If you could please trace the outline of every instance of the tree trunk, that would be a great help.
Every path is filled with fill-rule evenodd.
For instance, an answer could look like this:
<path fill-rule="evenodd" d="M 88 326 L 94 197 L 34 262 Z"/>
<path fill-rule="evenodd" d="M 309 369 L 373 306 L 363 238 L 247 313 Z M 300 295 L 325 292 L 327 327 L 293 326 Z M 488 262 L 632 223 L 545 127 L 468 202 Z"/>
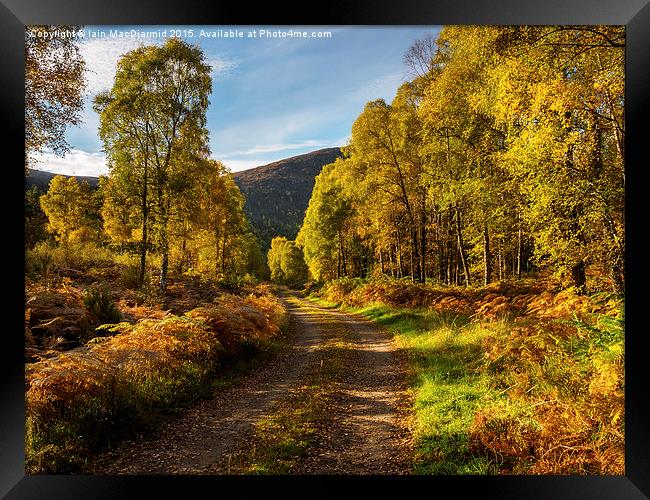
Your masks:
<path fill-rule="evenodd" d="M 410 273 L 411 281 L 414 282 L 416 281 L 416 272 L 417 274 L 415 259 L 416 259 L 415 252 L 416 243 L 413 240 L 413 232 L 412 235 L 410 258 Z"/>
<path fill-rule="evenodd" d="M 161 203 L 164 207 L 163 212 L 161 215 L 161 237 L 162 257 L 160 277 L 159 286 L 160 292 L 164 294 L 166 289 L 169 263 L 169 243 L 168 230 L 169 204 L 169 200 L 167 204 Z M 162 199 L 162 193 L 159 192 L 159 198 Z"/>
<path fill-rule="evenodd" d="M 436 238 L 438 253 L 437 251 L 438 261 L 438 277 L 441 283 L 445 283 L 445 258 L 443 242 L 442 221 L 442 215 L 439 211 L 436 216 Z"/>
<path fill-rule="evenodd" d="M 177 266 L 176 267 L 178 273 L 180 274 L 184 271 L 185 267 L 187 249 L 186 251 L 187 244 L 186 246 L 187 239 L 185 235 L 186 234 L 183 234 L 181 242 L 181 251 Z"/>
<path fill-rule="evenodd" d="M 404 275 L 403 263 L 402 252 L 401 243 L 400 232 L 398 228 L 397 233 L 397 247 L 398 255 L 397 253 L 398 267 L 398 278 L 402 278 Z"/>
<path fill-rule="evenodd" d="M 453 212 L 449 209 L 445 228 L 446 232 L 444 236 L 445 266 L 445 283 L 450 286 L 452 282 L 451 279 L 452 274 L 451 269 L 453 256 L 454 244 L 454 237 L 452 228 L 453 224 Z"/>
<path fill-rule="evenodd" d="M 346 276 L 348 275 L 347 270 L 347 263 L 343 241 L 342 234 L 340 230 L 339 229 L 338 233 L 340 252 L 341 250 L 342 263 L 342 267 L 343 275 Z"/>
<path fill-rule="evenodd" d="M 142 229 L 142 237 L 140 253 L 140 266 L 139 273 L 138 282 L 140 289 L 144 284 L 145 273 L 146 267 L 146 260 L 148 231 L 146 210 L 144 210 L 143 222 Z"/>
<path fill-rule="evenodd" d="M 618 294 L 622 294 L 625 292 L 624 281 L 624 275 L 622 267 L 619 263 L 616 263 L 611 266 L 610 271 L 610 275 L 612 280 L 613 286 L 613 291 Z"/>
<path fill-rule="evenodd" d="M 141 289 L 144 283 L 146 264 L 147 243 L 148 235 L 148 165 L 146 156 L 145 155 L 144 172 L 144 178 L 142 200 L 142 207 L 141 205 L 143 219 L 142 226 L 142 238 L 140 254 L 140 265 L 138 281 L 139 286 Z"/>
<path fill-rule="evenodd" d="M 447 285 L 452 285 L 452 262 L 454 259 L 455 255 L 452 251 L 452 247 L 448 238 L 445 246 L 446 248 L 446 281 Z"/>
<path fill-rule="evenodd" d="M 166 289 L 167 283 L 167 277 L 169 262 L 169 247 L 168 240 L 165 227 L 164 234 L 162 238 L 162 257 L 160 277 L 159 286 L 160 292 L 164 294 Z"/>
<path fill-rule="evenodd" d="M 214 230 L 214 249 L 215 253 L 214 262 L 214 275 L 217 280 L 220 278 L 220 271 L 222 267 L 222 264 L 219 257 L 221 252 L 221 247 L 220 249 L 222 239 L 221 236 L 221 232 L 218 224 L 215 223 Z"/>
<path fill-rule="evenodd" d="M 460 210 L 457 204 L 455 205 L 456 217 L 456 223 L 457 239 L 459 254 L 465 279 L 465 285 L 469 287 L 470 281 L 468 266 L 464 246 L 462 236 L 462 224 L 461 219 Z"/>
<path fill-rule="evenodd" d="M 577 293 L 581 295 L 586 293 L 586 283 L 585 264 L 582 260 L 572 266 L 571 271 L 572 277 Z"/>
<path fill-rule="evenodd" d="M 517 278 L 521 280 L 522 264 L 522 230 L 520 224 L 518 228 L 517 243 Z"/>
<path fill-rule="evenodd" d="M 491 271 L 492 273 L 491 264 L 491 259 L 490 244 L 489 233 L 487 224 L 484 224 L 483 231 L 483 241 L 484 275 L 484 285 L 488 285 L 491 281 Z"/>
<path fill-rule="evenodd" d="M 503 280 L 502 267 L 502 256 L 501 245 L 501 241 L 499 238 L 498 243 L 498 264 L 499 280 Z"/>
<path fill-rule="evenodd" d="M 227 228 L 227 224 L 224 224 L 222 240 L 221 259 L 221 275 L 225 280 L 226 274 L 226 267 L 227 261 L 226 263 L 227 234 L 226 232 Z"/>
<path fill-rule="evenodd" d="M 426 215 L 425 208 L 423 205 L 422 210 L 420 226 L 420 272 L 419 281 L 424 284 L 426 280 L 426 253 L 427 249 L 426 240 Z"/>
<path fill-rule="evenodd" d="M 337 278 L 338 280 L 341 276 L 341 251 L 340 240 L 337 245 Z"/>

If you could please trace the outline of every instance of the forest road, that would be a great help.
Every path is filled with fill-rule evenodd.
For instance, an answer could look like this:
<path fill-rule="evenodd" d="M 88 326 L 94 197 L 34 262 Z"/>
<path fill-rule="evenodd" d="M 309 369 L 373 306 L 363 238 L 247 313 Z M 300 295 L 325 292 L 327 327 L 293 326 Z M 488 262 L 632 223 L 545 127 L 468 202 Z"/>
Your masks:
<path fill-rule="evenodd" d="M 409 395 L 406 388 L 406 372 L 404 354 L 397 350 L 389 334 L 363 318 L 320 307 L 302 298 L 295 292 L 284 292 L 282 299 L 290 314 L 290 328 L 287 346 L 266 363 L 228 387 L 215 390 L 214 395 L 193 405 L 160 425 L 156 432 L 148 436 L 125 441 L 110 451 L 99 456 L 89 464 L 85 474 L 229 474 L 231 456 L 254 441 L 256 423 L 272 409 L 274 404 L 287 399 L 291 391 L 330 353 L 323 339 L 334 331 L 345 334 L 345 363 L 340 381 L 327 389 L 335 403 L 325 416 L 327 435 L 310 447 L 291 472 L 297 474 L 408 474 L 410 469 L 410 434 L 406 426 Z"/>

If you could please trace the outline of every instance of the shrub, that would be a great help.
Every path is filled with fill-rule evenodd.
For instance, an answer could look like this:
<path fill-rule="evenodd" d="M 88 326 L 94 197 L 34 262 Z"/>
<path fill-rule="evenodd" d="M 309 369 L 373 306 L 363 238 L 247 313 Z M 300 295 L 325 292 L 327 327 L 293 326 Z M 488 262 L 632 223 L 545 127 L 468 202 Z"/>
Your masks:
<path fill-rule="evenodd" d="M 169 315 L 159 319 L 144 319 L 133 325 L 126 322 L 102 325 L 101 329 L 113 332 L 114 336 L 92 339 L 86 346 L 26 364 L 26 466 L 28 473 L 77 472 L 88 455 L 117 440 L 132 429 L 144 427 L 175 406 L 195 400 L 209 389 L 209 381 L 221 364 L 225 347 L 219 339 L 231 340 L 239 355 L 256 355 L 279 331 L 286 314 L 280 303 L 276 299 L 266 296 L 235 297 L 225 295 L 217 304 L 193 310 L 182 316 Z M 88 292 L 89 303 L 107 304 L 107 293 Z"/>
<path fill-rule="evenodd" d="M 57 270 L 71 267 L 77 269 L 86 270 L 94 267 L 103 268 L 112 266 L 115 258 L 109 249 L 90 242 L 69 242 L 56 245 L 44 241 L 38 243 L 32 250 L 28 250 L 26 254 L 26 269 L 27 273 L 37 274 L 43 277 L 50 276 Z"/>
<path fill-rule="evenodd" d="M 471 434 L 473 452 L 502 456 L 501 472 L 543 474 L 622 474 L 624 467 L 624 316 L 622 303 L 609 303 L 606 296 L 572 298 L 564 292 L 555 296 L 556 302 L 573 312 L 573 319 L 545 319 L 511 324 L 509 335 L 493 335 L 485 344 L 485 368 L 505 389 L 512 401 L 518 401 L 524 408 L 535 409 L 531 414 L 539 427 L 533 432 L 521 427 L 522 413 L 516 413 L 504 417 L 490 407 L 476 414 Z M 557 316 L 568 313 L 552 303 L 547 311 Z M 597 307 L 608 314 L 583 312 Z M 618 304 L 619 314 L 614 316 Z"/>
<path fill-rule="evenodd" d="M 69 461 L 71 456 L 79 457 L 105 446 L 105 440 L 131 426 L 145 424 L 153 419 L 157 411 L 165 410 L 176 403 L 194 398 L 201 391 L 208 373 L 214 368 L 221 346 L 205 325 L 185 317 L 170 316 L 160 320 L 143 320 L 135 325 L 121 323 L 108 328 L 115 336 L 92 341 L 85 347 L 27 365 L 27 467 L 30 472 L 41 473 L 63 472 L 78 467 L 80 460 Z"/>
<path fill-rule="evenodd" d="M 104 268 L 112 266 L 114 262 L 114 258 L 113 254 L 109 249 L 90 242 L 84 242 L 82 243 L 68 243 L 60 245 L 57 250 L 58 260 L 57 264 L 61 267 L 72 267 L 78 269 L 86 270 L 94 267 L 99 268 Z"/>
<path fill-rule="evenodd" d="M 140 257 L 136 255 L 130 253 L 124 252 L 114 253 L 113 259 L 114 263 L 125 266 L 138 266 L 140 261 Z"/>
<path fill-rule="evenodd" d="M 49 286 L 56 270 L 55 255 L 55 247 L 46 241 L 41 241 L 34 248 L 26 252 L 26 274 L 42 277 L 46 286 Z"/>
<path fill-rule="evenodd" d="M 259 282 L 259 280 L 254 276 L 249 273 L 247 273 L 243 276 L 242 281 L 243 279 L 243 284 L 247 286 L 256 286 Z"/>
<path fill-rule="evenodd" d="M 121 315 L 112 298 L 108 289 L 104 288 L 99 289 L 94 287 L 87 290 L 84 299 L 84 304 L 87 310 L 93 314 L 101 323 L 116 323 L 121 319 Z"/>
<path fill-rule="evenodd" d="M 126 288 L 133 289 L 137 289 L 139 285 L 140 270 L 138 265 L 127 265 L 121 269 L 118 279 L 118 283 Z M 147 283 L 150 278 L 149 274 L 145 272 L 144 282 Z"/>
<path fill-rule="evenodd" d="M 239 293 L 246 284 L 243 277 L 238 275 L 227 275 L 222 279 L 218 281 L 218 285 L 225 290 L 234 293 Z"/>

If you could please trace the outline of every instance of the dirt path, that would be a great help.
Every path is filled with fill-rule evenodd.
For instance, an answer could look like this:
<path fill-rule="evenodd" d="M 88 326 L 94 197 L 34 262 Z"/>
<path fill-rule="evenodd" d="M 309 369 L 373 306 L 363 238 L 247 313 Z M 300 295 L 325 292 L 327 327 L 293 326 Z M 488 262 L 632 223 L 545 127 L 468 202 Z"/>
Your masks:
<path fill-rule="evenodd" d="M 407 392 L 404 354 L 396 351 L 390 335 L 364 318 L 326 309 L 328 315 L 334 316 L 339 328 L 345 329 L 349 348 L 346 358 L 345 376 L 333 395 L 335 403 L 329 416 L 331 429 L 327 439 L 308 453 L 299 468 L 299 473 L 324 474 L 408 474 L 410 470 L 410 434 L 406 426 L 406 422 L 410 400 Z"/>
<path fill-rule="evenodd" d="M 346 361 L 343 380 L 331 388 L 334 405 L 325 418 L 328 431 L 301 459 L 294 472 L 300 474 L 408 474 L 408 433 L 403 424 L 407 399 L 404 384 L 404 361 L 394 348 L 389 335 L 365 320 L 335 311 L 318 308 L 294 295 L 286 302 L 292 321 L 289 345 L 270 362 L 231 387 L 217 391 L 214 396 L 193 406 L 164 424 L 153 437 L 125 442 L 111 452 L 100 457 L 90 467 L 94 474 L 211 474 L 228 473 L 230 457 L 254 440 L 255 423 L 290 393 L 322 357 L 329 355 L 323 344 L 323 335 L 333 328 L 345 332 L 349 349 L 344 355 Z"/>

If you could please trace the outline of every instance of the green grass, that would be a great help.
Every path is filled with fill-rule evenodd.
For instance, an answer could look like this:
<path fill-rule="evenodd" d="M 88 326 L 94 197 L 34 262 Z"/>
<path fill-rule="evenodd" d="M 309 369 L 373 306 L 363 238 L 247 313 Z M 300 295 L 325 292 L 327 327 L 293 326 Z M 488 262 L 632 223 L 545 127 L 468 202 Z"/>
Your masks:
<path fill-rule="evenodd" d="M 450 312 L 443 313 L 428 309 L 393 307 L 379 302 L 357 307 L 348 307 L 310 297 L 317 304 L 363 315 L 391 332 L 399 348 L 405 350 L 408 360 L 413 404 L 411 414 L 415 453 L 412 473 L 420 474 L 620 474 L 624 466 L 624 444 L 622 367 L 624 352 L 624 307 L 612 303 L 611 293 L 602 298 L 594 297 L 591 305 L 605 303 L 607 312 L 589 313 L 590 305 L 582 304 L 571 317 L 556 311 L 553 316 L 480 321 Z"/>
<path fill-rule="evenodd" d="M 328 301 L 317 296 L 312 294 L 307 297 L 308 300 L 316 304 L 320 307 L 327 309 L 335 309 L 339 308 L 342 304 L 341 302 L 334 302 Z"/>
<path fill-rule="evenodd" d="M 493 457 L 471 455 L 468 445 L 468 435 L 475 411 L 484 405 L 493 405 L 503 398 L 494 388 L 488 375 L 480 370 L 483 361 L 481 343 L 495 333 L 493 329 L 474 323 L 464 316 L 419 309 L 399 309 L 376 303 L 363 308 L 346 309 L 370 319 L 392 332 L 399 347 L 408 353 L 410 385 L 414 395 L 413 426 L 415 445 L 415 455 L 412 473 L 418 474 L 493 474 L 496 466 Z"/>

